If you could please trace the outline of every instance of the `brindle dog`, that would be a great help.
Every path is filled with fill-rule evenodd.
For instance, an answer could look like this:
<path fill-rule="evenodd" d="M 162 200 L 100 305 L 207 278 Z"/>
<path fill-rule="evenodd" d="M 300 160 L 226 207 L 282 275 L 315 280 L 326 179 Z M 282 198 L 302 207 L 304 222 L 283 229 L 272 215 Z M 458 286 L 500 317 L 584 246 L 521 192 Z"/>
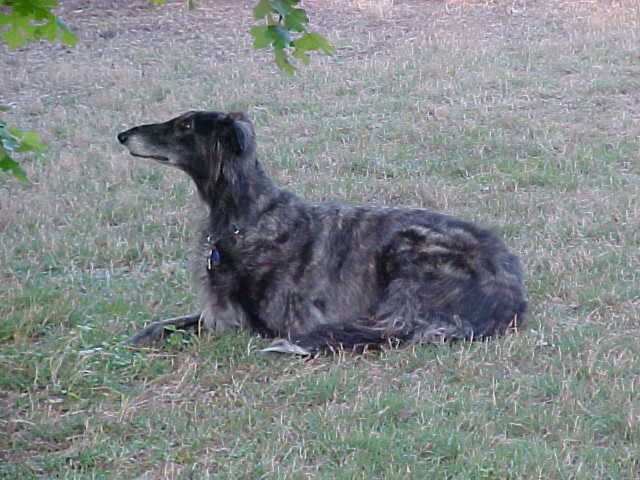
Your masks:
<path fill-rule="evenodd" d="M 519 261 L 492 231 L 448 216 L 421 209 L 345 205 L 337 203 L 309 203 L 278 187 L 266 174 L 256 156 L 256 141 L 252 125 L 243 113 L 189 112 L 163 123 L 138 126 L 117 135 L 133 156 L 149 158 L 184 171 L 192 178 L 208 211 L 198 238 L 194 262 L 194 281 L 200 291 L 202 312 L 152 323 L 128 341 L 137 345 L 159 340 L 172 331 L 223 332 L 245 327 L 277 339 L 267 350 L 306 355 L 343 349 L 348 350 L 387 345 L 395 346 L 463 339 L 481 339 L 500 334 L 523 321 L 527 304 Z"/>

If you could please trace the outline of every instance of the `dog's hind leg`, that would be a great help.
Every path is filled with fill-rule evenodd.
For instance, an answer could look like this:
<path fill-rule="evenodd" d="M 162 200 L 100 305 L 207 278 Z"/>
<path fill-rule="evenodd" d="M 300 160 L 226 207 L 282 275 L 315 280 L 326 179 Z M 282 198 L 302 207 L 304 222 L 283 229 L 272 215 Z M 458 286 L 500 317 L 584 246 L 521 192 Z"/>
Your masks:
<path fill-rule="evenodd" d="M 395 347 L 411 344 L 429 344 L 460 340 L 471 340 L 502 333 L 511 322 L 517 319 L 524 309 L 524 304 L 520 304 L 506 292 L 501 295 L 487 295 L 471 285 L 456 290 L 453 283 L 446 289 L 436 289 L 440 295 L 434 295 L 419 282 L 406 279 L 398 279 L 392 283 L 374 315 L 370 318 L 356 320 L 347 324 L 324 324 L 304 335 L 291 335 L 290 340 L 278 339 L 263 351 L 305 355 L 342 350 L 359 351 L 387 346 Z M 457 298 L 446 299 L 447 294 Z"/>
<path fill-rule="evenodd" d="M 202 314 L 200 312 L 188 315 L 176 317 L 161 321 L 154 322 L 140 331 L 132 337 L 124 342 L 125 345 L 138 346 L 143 346 L 163 340 L 171 334 L 176 332 L 193 333 L 199 333 L 201 326 L 201 318 Z"/>
<path fill-rule="evenodd" d="M 373 315 L 344 323 L 329 323 L 321 324 L 309 332 L 302 334 L 291 331 L 286 339 L 282 338 L 276 340 L 262 351 L 304 355 L 340 351 L 362 351 L 368 348 L 378 348 L 386 346 L 396 347 L 408 343 L 431 343 L 455 339 L 467 338 L 473 335 L 469 324 L 464 324 L 459 316 L 436 311 L 426 303 L 424 296 L 420 291 L 422 285 L 414 280 L 401 278 L 393 282 Z"/>
<path fill-rule="evenodd" d="M 425 289 L 421 283 L 404 279 L 397 279 L 389 285 L 386 298 L 381 302 L 374 317 L 373 328 L 386 333 L 388 337 L 394 339 L 398 344 L 437 343 L 444 341 L 472 339 L 480 336 L 478 330 L 470 320 L 467 315 L 466 309 L 459 305 L 469 300 L 462 300 L 470 293 L 452 282 L 445 289 L 433 288 L 438 294 Z M 479 308 L 483 299 L 473 298 L 477 302 L 474 307 Z M 457 298 L 452 301 L 447 296 Z"/>

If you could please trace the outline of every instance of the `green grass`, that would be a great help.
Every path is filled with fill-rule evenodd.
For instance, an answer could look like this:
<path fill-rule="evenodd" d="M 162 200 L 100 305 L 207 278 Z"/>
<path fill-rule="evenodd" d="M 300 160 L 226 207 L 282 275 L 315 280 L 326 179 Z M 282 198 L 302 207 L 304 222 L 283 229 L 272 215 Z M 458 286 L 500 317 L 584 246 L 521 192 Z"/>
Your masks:
<path fill-rule="evenodd" d="M 640 305 L 640 10 L 634 1 L 551 2 L 400 2 L 357 0 L 346 6 L 307 6 L 317 27 L 339 47 L 335 58 L 315 59 L 292 79 L 281 76 L 267 54 L 253 51 L 247 33 L 251 11 L 235 3 L 197 2 L 201 9 L 189 14 L 177 5 L 92 16 L 68 3 L 62 19 L 80 30 L 80 45 L 70 53 L 51 45 L 33 45 L 19 52 L 2 51 L 12 68 L 1 70 L 2 103 L 16 105 L 6 119 L 20 128 L 40 131 L 49 147 L 45 159 L 20 158 L 33 183 L 24 185 L 0 176 L 0 478 L 123 479 L 372 479 L 638 479 L 640 474 L 640 359 L 638 352 Z M 188 266 L 194 215 L 200 210 L 188 179 L 177 172 L 126 156 L 114 134 L 135 124 L 168 119 L 188 109 L 246 110 L 255 123 L 261 160 L 281 185 L 309 199 L 418 206 L 442 211 L 500 229 L 509 247 L 523 259 L 531 307 L 528 327 L 490 343 L 460 344 L 304 360 L 257 353 L 269 341 L 246 332 L 185 342 L 179 336 L 160 349 L 131 351 L 117 344 L 148 322 L 197 309 Z M 109 41 L 94 35 L 104 29 L 117 32 Z"/>

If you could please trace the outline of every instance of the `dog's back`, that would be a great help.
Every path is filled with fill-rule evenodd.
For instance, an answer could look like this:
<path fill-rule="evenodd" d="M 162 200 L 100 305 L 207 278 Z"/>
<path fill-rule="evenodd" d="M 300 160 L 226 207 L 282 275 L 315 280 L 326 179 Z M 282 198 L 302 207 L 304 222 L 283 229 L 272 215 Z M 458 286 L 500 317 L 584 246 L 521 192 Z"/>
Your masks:
<path fill-rule="evenodd" d="M 418 343 L 458 339 L 482 338 L 503 333 L 510 324 L 522 323 L 526 306 L 519 260 L 507 251 L 502 242 L 493 232 L 456 219 L 425 210 L 350 206 L 306 203 L 292 196 L 283 195 L 280 202 L 272 203 L 253 225 L 219 241 L 217 247 L 223 260 L 213 276 L 202 277 L 207 298 L 219 298 L 220 285 L 227 285 L 226 295 L 235 298 L 246 315 L 244 324 L 271 336 L 284 337 L 310 351 L 358 347 L 389 342 Z M 195 262 L 204 262 L 202 254 Z"/>

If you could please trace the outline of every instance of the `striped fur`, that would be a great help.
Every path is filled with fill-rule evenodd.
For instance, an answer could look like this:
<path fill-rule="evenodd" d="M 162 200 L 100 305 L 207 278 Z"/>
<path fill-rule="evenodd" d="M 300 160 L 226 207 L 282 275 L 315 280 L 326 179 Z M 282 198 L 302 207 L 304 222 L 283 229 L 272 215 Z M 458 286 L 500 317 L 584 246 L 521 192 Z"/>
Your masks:
<path fill-rule="evenodd" d="M 134 156 L 151 158 L 185 171 L 193 180 L 208 212 L 198 236 L 193 266 L 195 284 L 200 290 L 202 312 L 154 323 L 130 339 L 132 344 L 143 344 L 164 337 L 168 325 L 182 330 L 222 332 L 245 327 L 278 339 L 270 350 L 309 354 L 333 350 L 485 338 L 504 333 L 509 326 L 522 323 L 527 305 L 520 264 L 494 232 L 452 217 L 420 209 L 345 205 L 338 203 L 309 203 L 276 186 L 263 170 L 256 156 L 255 136 L 252 125 L 242 113 L 189 112 L 168 122 L 135 127 L 117 136 Z"/>

